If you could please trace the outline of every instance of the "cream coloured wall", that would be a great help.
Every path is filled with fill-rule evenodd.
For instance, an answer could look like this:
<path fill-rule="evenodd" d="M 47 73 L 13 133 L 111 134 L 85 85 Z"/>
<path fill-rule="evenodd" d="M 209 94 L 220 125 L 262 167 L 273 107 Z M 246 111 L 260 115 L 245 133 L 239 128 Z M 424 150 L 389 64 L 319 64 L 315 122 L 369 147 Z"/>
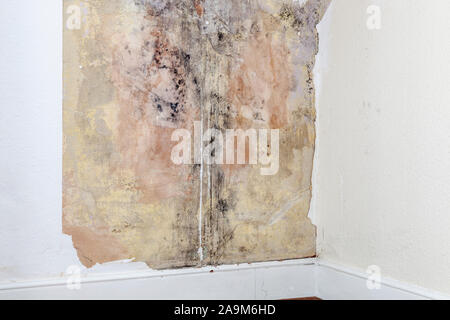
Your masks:
<path fill-rule="evenodd" d="M 323 260 L 366 270 L 369 265 L 380 266 L 382 275 L 446 293 L 450 292 L 450 148 L 450 21 L 450 0 L 334 0 L 320 26 L 321 42 L 316 72 L 318 107 L 318 141 L 315 167 L 313 213 L 318 229 L 319 256 Z M 366 26 L 368 15 L 366 11 L 369 5 L 378 5 L 381 10 L 381 30 L 369 30 Z"/>

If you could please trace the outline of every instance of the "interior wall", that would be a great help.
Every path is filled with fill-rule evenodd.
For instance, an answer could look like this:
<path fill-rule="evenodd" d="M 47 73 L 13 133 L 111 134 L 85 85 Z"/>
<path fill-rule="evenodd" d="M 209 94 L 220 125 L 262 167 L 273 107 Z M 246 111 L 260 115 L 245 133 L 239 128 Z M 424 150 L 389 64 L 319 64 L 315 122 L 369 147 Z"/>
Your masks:
<path fill-rule="evenodd" d="M 124 272 L 149 269 L 144 263 L 128 263 L 118 262 L 113 264 L 97 266 L 88 270 L 82 267 L 72 243 L 71 237 L 62 233 L 62 95 L 62 1 L 46 0 L 26 0 L 19 3 L 14 0 L 5 0 L 0 2 L 0 35 L 2 42 L 0 49 L 0 283 L 58 277 L 79 267 L 82 273 Z"/>
<path fill-rule="evenodd" d="M 30 279 L 53 278 L 67 273 L 75 267 L 79 267 L 83 273 L 123 272 L 149 269 L 144 263 L 131 263 L 127 260 L 110 264 L 98 265 L 88 270 L 82 266 L 72 243 L 71 237 L 62 233 L 61 209 L 62 205 L 62 98 L 63 88 L 61 79 L 62 69 L 62 48 L 63 12 L 62 1 L 46 0 L 25 0 L 19 3 L 13 0 L 0 1 L 0 34 L 2 41 L 0 50 L 0 283 L 5 283 Z"/>
<path fill-rule="evenodd" d="M 13 0 L 0 1 L 0 36 L 2 41 L 0 51 L 0 281 L 56 275 L 65 271 L 68 266 L 77 263 L 76 253 L 72 246 L 70 237 L 61 234 L 61 173 L 62 117 L 61 102 L 62 88 L 61 84 L 62 62 L 62 21 L 61 17 L 62 7 L 60 1 L 47 0 L 41 1 L 27 0 L 19 3 Z"/>
<path fill-rule="evenodd" d="M 450 4 L 449 0 L 371 0 L 334 0 L 318 28 L 321 35 L 316 77 L 319 86 L 318 99 L 318 137 L 314 179 L 314 219 L 318 227 L 318 251 L 321 259 L 366 270 L 371 265 L 379 266 L 382 275 L 443 292 L 450 292 L 450 236 L 448 229 L 450 222 L 450 160 L 450 91 L 448 87 L 450 72 L 450 31 L 448 19 Z M 369 5 L 377 5 L 381 10 L 380 30 L 369 30 L 365 24 L 369 16 L 366 12 Z"/>
<path fill-rule="evenodd" d="M 94 1 L 64 0 L 65 12 L 78 8 L 85 10 L 78 27 L 68 27 L 64 29 L 63 178 L 63 232 L 71 235 L 81 261 L 87 268 L 99 263 L 133 258 L 157 269 L 295 259 L 315 256 L 315 228 L 307 217 L 311 198 L 311 179 L 315 137 L 314 86 L 312 74 L 318 44 L 316 27 L 331 0 L 307 0 L 301 5 L 295 0 L 201 0 L 156 1 L 110 0 Z M 265 130 L 270 130 L 270 140 L 263 140 Z M 264 154 L 270 154 L 270 165 L 266 165 Z"/>
<path fill-rule="evenodd" d="M 450 3 L 446 0 L 398 0 L 390 1 L 334 0 L 320 26 L 321 36 L 316 78 L 318 87 L 318 134 L 313 208 L 315 221 L 318 225 L 319 254 L 321 258 L 364 269 L 373 264 L 379 265 L 384 275 L 446 292 L 450 292 L 449 267 L 449 185 L 449 93 L 445 90 L 448 83 L 449 32 L 447 19 Z M 79 262 L 70 237 L 61 233 L 61 138 L 62 134 L 61 93 L 62 36 L 61 1 L 47 0 L 24 0 L 19 4 L 14 0 L 2 0 L 0 4 L 0 150 L 0 281 L 34 278 L 58 275 Z M 366 8 L 371 3 L 378 3 L 382 10 L 382 30 L 372 31 L 366 29 Z M 145 269 L 144 264 L 108 265 L 98 271 Z"/>

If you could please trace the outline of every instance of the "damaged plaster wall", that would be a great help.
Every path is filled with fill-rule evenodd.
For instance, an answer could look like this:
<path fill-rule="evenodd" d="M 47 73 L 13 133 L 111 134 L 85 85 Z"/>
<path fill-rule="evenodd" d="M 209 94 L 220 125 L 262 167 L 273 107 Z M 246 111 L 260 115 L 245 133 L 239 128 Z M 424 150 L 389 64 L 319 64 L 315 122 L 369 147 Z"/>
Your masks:
<path fill-rule="evenodd" d="M 228 1 L 200 0 L 162 1 L 126 0 L 109 1 L 103 0 L 75 1 L 65 0 L 65 11 L 74 4 L 82 9 L 83 17 L 80 30 L 64 29 L 64 67 L 63 232 L 71 236 L 81 262 L 89 267 L 99 263 L 132 258 L 146 263 L 154 269 L 301 258 L 315 256 L 315 228 L 307 217 L 311 198 L 311 179 L 315 139 L 314 87 L 312 73 L 318 46 L 317 26 L 330 0 L 289 1 L 273 0 Z M 257 165 L 234 165 L 206 164 L 176 165 L 171 160 L 171 135 L 178 127 L 194 132 L 194 120 L 202 123 L 202 131 L 212 128 L 222 131 L 229 129 L 280 129 L 280 159 L 277 175 L 264 176 Z"/>

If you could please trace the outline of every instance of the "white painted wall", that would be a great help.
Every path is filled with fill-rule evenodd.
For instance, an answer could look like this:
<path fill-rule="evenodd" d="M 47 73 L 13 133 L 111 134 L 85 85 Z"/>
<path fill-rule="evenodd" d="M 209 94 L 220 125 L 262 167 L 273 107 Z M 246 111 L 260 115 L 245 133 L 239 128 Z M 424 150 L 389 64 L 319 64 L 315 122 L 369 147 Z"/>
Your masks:
<path fill-rule="evenodd" d="M 61 208 L 62 194 L 62 22 L 62 1 L 50 0 L 25 0 L 19 2 L 15 0 L 1 0 L 0 5 L 0 201 L 0 284 L 22 280 L 51 278 L 63 274 L 70 266 L 80 266 L 83 273 L 87 273 L 86 269 L 81 267 L 70 237 L 62 234 Z M 144 263 L 118 263 L 94 268 L 89 273 L 117 272 L 143 270 L 148 269 Z"/>
<path fill-rule="evenodd" d="M 322 260 L 359 268 L 364 271 L 369 265 L 378 265 L 385 276 L 435 290 L 450 293 L 450 43 L 450 0 L 335 0 L 320 26 L 321 38 L 316 80 L 320 82 L 318 95 L 318 141 L 314 183 L 314 218 L 318 226 L 319 255 Z M 380 6 L 382 15 L 381 29 L 373 31 L 366 29 L 366 8 L 373 3 Z"/>

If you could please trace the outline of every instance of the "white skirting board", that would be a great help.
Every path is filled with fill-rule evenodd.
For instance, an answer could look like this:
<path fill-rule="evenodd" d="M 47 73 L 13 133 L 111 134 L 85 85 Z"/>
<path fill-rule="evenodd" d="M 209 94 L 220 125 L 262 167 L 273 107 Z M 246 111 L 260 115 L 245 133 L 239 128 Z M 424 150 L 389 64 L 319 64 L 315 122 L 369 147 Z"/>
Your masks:
<path fill-rule="evenodd" d="M 49 280 L 10 283 L 0 285 L 0 299 L 159 299 L 187 299 L 194 300 L 203 299 L 208 300 L 225 299 L 262 300 L 295 298 L 316 296 L 325 300 L 346 299 L 406 299 L 449 299 L 449 296 L 382 277 L 379 289 L 367 289 L 367 274 L 359 270 L 348 268 L 314 259 L 302 259 L 279 262 L 271 262 L 240 265 L 159 271 L 147 271 L 83 276 L 79 289 L 68 289 L 67 278 L 61 278 Z"/>
<path fill-rule="evenodd" d="M 159 300 L 168 299 L 187 299 L 194 300 L 201 299 L 210 300 L 222 299 L 226 300 L 235 299 L 251 300 L 291 298 L 313 296 L 315 292 L 315 259 L 303 259 L 278 262 L 269 262 L 226 266 L 157 271 L 152 270 L 121 274 L 89 275 L 81 280 L 80 290 L 70 290 L 67 286 L 67 278 L 45 281 L 17 283 L 0 286 L 0 299 L 155 299 Z"/>
<path fill-rule="evenodd" d="M 316 264 L 315 274 L 316 284 L 316 295 L 322 299 L 327 300 L 342 300 L 346 299 L 351 300 L 450 300 L 450 295 L 445 294 L 417 286 L 412 285 L 389 278 L 381 277 L 378 289 L 369 289 L 367 284 L 368 278 L 368 274 L 361 270 L 354 268 L 345 267 L 341 265 L 323 261 L 319 259 Z"/>

